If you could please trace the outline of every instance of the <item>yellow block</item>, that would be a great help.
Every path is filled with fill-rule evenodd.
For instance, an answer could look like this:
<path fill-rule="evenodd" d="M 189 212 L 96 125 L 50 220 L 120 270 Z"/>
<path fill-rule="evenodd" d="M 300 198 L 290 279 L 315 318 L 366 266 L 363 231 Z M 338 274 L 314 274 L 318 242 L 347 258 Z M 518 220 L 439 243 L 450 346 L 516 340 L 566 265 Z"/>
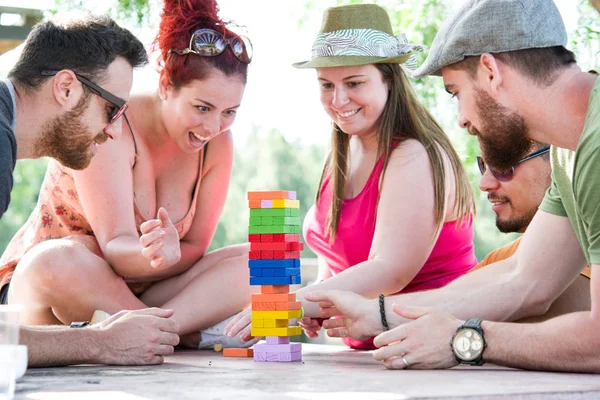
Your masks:
<path fill-rule="evenodd" d="M 289 320 L 281 319 L 266 319 L 264 320 L 263 321 L 263 327 L 266 328 L 273 328 L 288 327 L 289 325 Z"/>
<path fill-rule="evenodd" d="M 253 327 L 262 328 L 264 327 L 264 320 L 262 319 L 252 319 L 252 325 Z"/>
<path fill-rule="evenodd" d="M 252 311 L 252 319 L 282 319 L 286 320 L 289 319 L 300 318 L 301 314 L 301 310 L 283 310 L 281 311 Z"/>
<path fill-rule="evenodd" d="M 299 208 L 300 202 L 299 204 L 299 200 L 272 200 L 272 208 Z"/>
<path fill-rule="evenodd" d="M 251 329 L 251 335 L 256 337 L 257 336 L 296 336 L 301 335 L 302 331 L 301 327 L 298 326 L 281 328 L 255 328 L 254 325 Z"/>

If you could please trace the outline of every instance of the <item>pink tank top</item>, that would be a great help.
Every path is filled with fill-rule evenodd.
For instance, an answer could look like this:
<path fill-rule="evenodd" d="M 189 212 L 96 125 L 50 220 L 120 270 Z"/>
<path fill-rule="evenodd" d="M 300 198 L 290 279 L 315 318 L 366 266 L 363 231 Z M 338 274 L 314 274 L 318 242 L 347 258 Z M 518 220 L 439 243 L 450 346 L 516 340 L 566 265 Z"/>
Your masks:
<path fill-rule="evenodd" d="M 379 191 L 379 182 L 383 167 L 383 157 L 376 164 L 362 191 L 355 197 L 343 201 L 337 236 L 335 241 L 331 246 L 325 232 L 325 223 L 332 199 L 332 189 L 329 176 L 324 179 L 321 189 L 319 202 L 311 207 L 305 218 L 303 226 L 304 239 L 311 250 L 326 262 L 333 276 L 357 264 L 367 260 L 374 235 Z M 438 288 L 444 286 L 470 270 L 477 262 L 474 252 L 473 240 L 474 236 L 472 216 L 460 224 L 456 221 L 444 222 L 439 236 L 428 259 L 415 277 L 400 293 L 405 293 Z M 345 337 L 344 342 L 351 347 L 361 349 L 373 349 L 372 339 L 365 342 L 361 342 Z"/>

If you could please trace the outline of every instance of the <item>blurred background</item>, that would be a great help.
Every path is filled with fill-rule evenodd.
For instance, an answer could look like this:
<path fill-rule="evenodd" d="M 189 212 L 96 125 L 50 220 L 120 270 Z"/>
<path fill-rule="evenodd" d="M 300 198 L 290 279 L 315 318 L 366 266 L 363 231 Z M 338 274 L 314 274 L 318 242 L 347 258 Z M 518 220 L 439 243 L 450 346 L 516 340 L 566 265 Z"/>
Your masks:
<path fill-rule="evenodd" d="M 464 1 L 436 0 L 387 0 L 371 1 L 329 0 L 220 0 L 221 16 L 244 26 L 254 45 L 254 59 L 250 67 L 247 89 L 233 129 L 235 139 L 235 157 L 232 181 L 225 208 L 211 249 L 246 241 L 248 221 L 246 194 L 249 190 L 284 189 L 297 191 L 303 215 L 312 204 L 325 156 L 329 148 L 330 122 L 320 104 L 315 70 L 296 70 L 290 64 L 309 59 L 312 42 L 318 31 L 324 9 L 335 5 L 372 2 L 382 6 L 390 12 L 395 33 L 405 32 L 411 42 L 429 46 L 443 18 Z M 0 78 L 4 78 L 18 57 L 21 44 L 32 24 L 41 18 L 58 13 L 108 13 L 122 25 L 135 32 L 150 49 L 158 26 L 162 2 L 154 0 L 16 0 L 0 2 Z M 513 235 L 500 234 L 495 228 L 494 215 L 485 196 L 477 188 L 480 176 L 474 160 L 479 153 L 476 141 L 456 125 L 456 102 L 444 91 L 441 78 L 428 78 L 412 81 L 417 93 L 448 133 L 462 158 L 478 197 L 475 245 L 478 259 L 482 259 L 487 252 L 513 239 Z M 597 67 L 600 48 L 600 17 L 588 0 L 556 0 L 569 34 L 569 48 L 577 54 L 580 65 L 584 68 Z M 10 208 L 0 222 L 0 253 L 29 215 L 36 202 L 47 159 L 18 161 Z M 135 72 L 133 92 L 155 90 L 158 75 L 153 64 Z M 309 261 L 314 255 L 307 248 L 301 255 Z M 418 54 L 419 62 L 425 58 Z"/>

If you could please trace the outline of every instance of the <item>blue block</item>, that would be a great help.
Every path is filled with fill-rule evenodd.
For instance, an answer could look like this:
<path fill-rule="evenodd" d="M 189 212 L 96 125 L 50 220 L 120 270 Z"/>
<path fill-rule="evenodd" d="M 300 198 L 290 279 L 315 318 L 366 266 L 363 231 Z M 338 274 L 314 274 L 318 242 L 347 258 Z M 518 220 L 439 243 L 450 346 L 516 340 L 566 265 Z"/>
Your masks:
<path fill-rule="evenodd" d="M 251 277 L 261 277 L 262 275 L 262 268 L 250 268 L 250 273 L 249 273 Z"/>
<path fill-rule="evenodd" d="M 249 260 L 248 264 L 250 268 L 300 268 L 300 259 L 286 259 L 264 260 Z"/>
<path fill-rule="evenodd" d="M 254 286 L 271 285 L 280 285 L 299 284 L 301 281 L 301 277 L 297 276 L 288 277 L 290 276 L 286 276 L 282 277 L 250 277 L 250 285 Z"/>
<path fill-rule="evenodd" d="M 278 269 L 274 269 L 275 273 L 275 276 L 300 276 L 301 272 L 301 268 L 284 268 L 286 269 L 280 268 L 276 268 Z"/>
<path fill-rule="evenodd" d="M 275 273 L 275 269 L 271 268 L 262 268 L 262 276 L 265 277 L 271 277 L 276 276 Z"/>

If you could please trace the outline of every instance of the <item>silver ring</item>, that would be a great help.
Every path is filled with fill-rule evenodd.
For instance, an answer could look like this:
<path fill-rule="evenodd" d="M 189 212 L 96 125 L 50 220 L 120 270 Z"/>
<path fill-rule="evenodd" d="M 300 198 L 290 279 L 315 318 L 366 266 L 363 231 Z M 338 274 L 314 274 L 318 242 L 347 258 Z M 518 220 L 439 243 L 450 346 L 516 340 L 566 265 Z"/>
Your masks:
<path fill-rule="evenodd" d="M 402 361 L 404 362 L 405 366 L 405 368 L 409 368 L 410 365 L 406 359 L 405 356 L 402 356 Z"/>

